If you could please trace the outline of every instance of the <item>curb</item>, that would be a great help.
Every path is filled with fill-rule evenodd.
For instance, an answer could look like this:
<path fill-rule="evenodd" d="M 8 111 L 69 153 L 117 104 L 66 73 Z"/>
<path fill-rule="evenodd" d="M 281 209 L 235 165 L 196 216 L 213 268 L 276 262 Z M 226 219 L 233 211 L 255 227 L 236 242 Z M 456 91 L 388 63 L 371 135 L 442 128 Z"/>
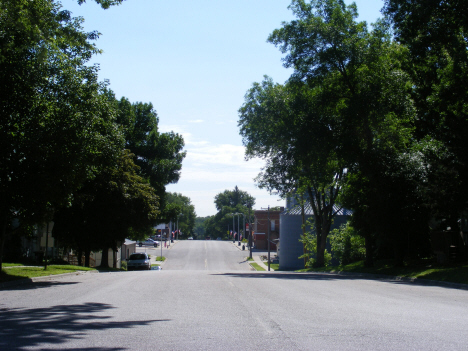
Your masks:
<path fill-rule="evenodd" d="M 399 276 L 393 276 L 378 274 L 364 273 L 342 272 L 314 272 L 319 273 L 335 275 L 351 276 L 374 279 L 374 280 L 399 281 L 407 283 L 413 283 L 418 285 L 443 287 L 460 289 L 463 290 L 468 290 L 468 284 L 456 283 L 425 279 L 421 278 L 411 278 Z M 314 273 L 313 271 L 309 273 Z"/>
<path fill-rule="evenodd" d="M 93 273 L 98 273 L 100 272 L 96 270 L 94 271 L 74 271 L 76 272 L 57 274 L 31 278 L 26 278 L 0 283 L 0 289 L 2 289 L 16 286 L 20 285 L 31 284 L 35 282 L 46 281 L 52 280 L 57 277 L 59 278 L 62 277 L 70 276 L 75 275 L 79 275 Z"/>

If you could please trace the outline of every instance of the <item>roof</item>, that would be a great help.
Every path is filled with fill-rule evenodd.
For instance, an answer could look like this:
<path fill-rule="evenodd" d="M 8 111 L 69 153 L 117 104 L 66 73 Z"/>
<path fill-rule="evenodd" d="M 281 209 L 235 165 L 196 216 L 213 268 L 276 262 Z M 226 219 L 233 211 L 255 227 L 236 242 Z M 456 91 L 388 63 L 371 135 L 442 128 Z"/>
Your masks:
<path fill-rule="evenodd" d="M 286 210 L 281 214 L 283 215 L 301 215 L 302 213 L 301 207 L 300 205 L 296 205 L 296 206 Z M 334 204 L 333 209 L 337 216 L 338 215 L 347 216 L 352 215 L 352 211 L 344 208 L 342 208 Z M 304 213 L 306 216 L 310 216 L 314 214 L 312 207 L 309 201 L 304 204 Z"/>
<path fill-rule="evenodd" d="M 125 239 L 125 241 L 123 245 L 128 245 L 135 244 L 136 242 L 129 239 Z"/>

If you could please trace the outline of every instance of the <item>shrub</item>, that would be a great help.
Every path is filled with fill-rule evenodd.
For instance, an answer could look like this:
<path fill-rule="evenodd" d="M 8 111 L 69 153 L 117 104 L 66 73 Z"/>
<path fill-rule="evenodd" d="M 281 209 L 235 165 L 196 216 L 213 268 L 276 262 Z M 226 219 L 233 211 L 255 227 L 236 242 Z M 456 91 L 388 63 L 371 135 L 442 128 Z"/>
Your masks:
<path fill-rule="evenodd" d="M 329 237 L 333 258 L 338 260 L 340 266 L 361 260 L 365 258 L 365 239 L 359 235 L 349 223 L 347 223 L 331 231 Z"/>
<path fill-rule="evenodd" d="M 300 241 L 304 244 L 306 253 L 298 258 L 305 258 L 306 260 L 305 267 L 307 268 L 315 266 L 317 250 L 317 237 L 315 232 L 306 232 L 305 235 L 302 235 Z M 331 262 L 332 258 L 331 254 L 325 249 L 324 256 L 324 262 L 325 266 L 329 266 Z M 306 224 L 313 228 L 313 219 L 309 219 Z"/>

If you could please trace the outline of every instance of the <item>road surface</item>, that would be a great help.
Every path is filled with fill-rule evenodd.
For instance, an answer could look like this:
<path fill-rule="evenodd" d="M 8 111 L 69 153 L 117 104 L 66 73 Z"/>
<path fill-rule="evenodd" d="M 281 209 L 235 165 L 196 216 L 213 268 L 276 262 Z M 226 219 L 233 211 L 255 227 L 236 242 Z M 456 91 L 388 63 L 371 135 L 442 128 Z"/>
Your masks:
<path fill-rule="evenodd" d="M 180 241 L 164 254 L 169 258 L 161 270 L 72 275 L 0 290 L 0 350 L 438 350 L 468 350 L 468 291 L 444 287 L 426 286 L 388 280 L 377 280 L 321 274 L 303 274 L 283 272 L 253 272 L 245 261 L 247 254 L 228 242 L 210 241 Z"/>

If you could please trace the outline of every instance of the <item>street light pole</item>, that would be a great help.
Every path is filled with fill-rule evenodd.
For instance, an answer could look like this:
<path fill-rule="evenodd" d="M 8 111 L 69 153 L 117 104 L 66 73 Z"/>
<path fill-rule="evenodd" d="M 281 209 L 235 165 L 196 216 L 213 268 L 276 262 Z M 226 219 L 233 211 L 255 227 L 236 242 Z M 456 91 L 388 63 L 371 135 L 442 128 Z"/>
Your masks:
<path fill-rule="evenodd" d="M 177 227 L 176 231 L 177 237 L 176 235 L 177 239 L 178 240 L 179 229 L 178 222 L 180 216 L 183 216 L 183 213 L 179 213 L 177 216 Z"/>
<path fill-rule="evenodd" d="M 236 214 L 232 213 L 231 214 L 233 218 L 233 228 L 232 232 L 233 238 L 233 243 L 235 243 L 234 231 L 235 227 L 234 217 L 235 215 Z"/>
<path fill-rule="evenodd" d="M 238 246 L 240 246 L 240 230 L 239 221 L 239 217 L 240 213 L 236 213 L 238 218 Z"/>
<path fill-rule="evenodd" d="M 252 259 L 252 237 L 253 227 L 251 221 L 251 212 L 250 214 L 251 209 L 251 205 L 249 202 L 249 213 L 248 211 L 249 216 L 248 220 L 249 226 L 249 249 L 250 257 L 248 258 Z"/>

